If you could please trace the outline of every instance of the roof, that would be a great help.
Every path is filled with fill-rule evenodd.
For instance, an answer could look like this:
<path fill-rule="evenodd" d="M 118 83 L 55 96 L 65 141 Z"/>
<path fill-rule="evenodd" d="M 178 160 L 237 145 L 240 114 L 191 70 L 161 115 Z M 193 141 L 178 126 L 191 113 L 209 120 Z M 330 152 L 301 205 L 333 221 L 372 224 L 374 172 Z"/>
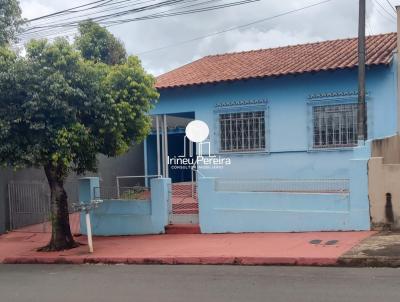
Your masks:
<path fill-rule="evenodd" d="M 157 77 L 156 87 L 160 89 L 229 81 L 297 74 L 331 70 L 353 68 L 358 65 L 358 58 L 357 53 L 358 45 L 357 38 L 351 38 L 298 45 L 217 55 L 208 56 L 173 70 Z M 367 36 L 366 41 L 367 59 L 366 64 L 370 66 L 376 65 L 389 64 L 392 58 L 392 53 L 396 48 L 396 33 L 390 33 L 381 35 Z"/>

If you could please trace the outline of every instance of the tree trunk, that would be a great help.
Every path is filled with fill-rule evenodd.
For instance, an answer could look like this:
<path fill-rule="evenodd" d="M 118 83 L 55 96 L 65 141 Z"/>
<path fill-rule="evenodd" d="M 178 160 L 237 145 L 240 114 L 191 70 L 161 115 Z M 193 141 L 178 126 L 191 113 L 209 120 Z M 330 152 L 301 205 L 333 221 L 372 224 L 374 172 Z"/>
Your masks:
<path fill-rule="evenodd" d="M 77 246 L 77 244 L 74 240 L 70 229 L 68 205 L 66 192 L 64 189 L 64 181 L 67 176 L 62 166 L 55 166 L 52 164 L 47 164 L 44 168 L 51 192 L 51 216 L 52 232 L 51 239 L 48 245 L 40 249 L 40 251 L 59 251 L 73 248 Z"/>

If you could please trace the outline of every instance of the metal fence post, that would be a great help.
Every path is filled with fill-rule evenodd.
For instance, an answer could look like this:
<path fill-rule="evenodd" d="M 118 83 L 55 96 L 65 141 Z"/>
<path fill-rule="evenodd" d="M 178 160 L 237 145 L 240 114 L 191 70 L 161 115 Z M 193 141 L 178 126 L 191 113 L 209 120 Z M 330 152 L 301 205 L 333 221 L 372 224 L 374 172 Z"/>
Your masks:
<path fill-rule="evenodd" d="M 8 190 L 8 198 L 9 208 L 9 212 L 10 218 L 9 216 L 10 226 L 10 230 L 13 230 L 14 229 L 13 225 L 13 221 L 12 208 L 13 205 L 11 201 L 11 194 L 10 192 L 11 188 L 11 184 L 9 182 L 7 186 Z"/>
<path fill-rule="evenodd" d="M 117 197 L 119 200 L 120 196 L 120 192 L 119 181 L 119 177 L 116 177 L 117 191 Z"/>

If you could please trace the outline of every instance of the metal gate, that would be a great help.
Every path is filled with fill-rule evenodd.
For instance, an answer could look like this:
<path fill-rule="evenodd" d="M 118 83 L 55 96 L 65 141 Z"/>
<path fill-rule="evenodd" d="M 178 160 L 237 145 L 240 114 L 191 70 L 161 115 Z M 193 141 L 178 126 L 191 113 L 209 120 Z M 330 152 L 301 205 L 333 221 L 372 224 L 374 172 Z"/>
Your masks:
<path fill-rule="evenodd" d="M 19 229 L 26 226 L 38 224 L 46 222 L 48 220 L 50 211 L 50 194 L 48 188 L 46 188 L 44 183 L 36 182 L 10 182 L 8 185 L 8 191 L 10 215 L 10 229 L 13 230 Z"/>
<path fill-rule="evenodd" d="M 10 230 L 17 230 L 35 232 L 51 232 L 50 222 L 50 190 L 47 182 L 8 182 L 9 213 L 10 217 Z M 67 193 L 69 205 L 73 203 L 78 201 L 78 186 L 76 181 L 65 182 L 64 187 Z M 75 233 L 79 232 L 79 215 L 73 213 L 73 208 L 69 206 L 70 215 L 70 223 L 72 231 Z"/>
<path fill-rule="evenodd" d="M 183 182 L 179 183 L 172 183 L 172 206 L 170 212 L 170 219 L 169 223 L 174 224 L 180 224 L 184 223 L 197 224 L 198 222 L 198 205 L 197 190 L 197 186 L 196 182 Z"/>

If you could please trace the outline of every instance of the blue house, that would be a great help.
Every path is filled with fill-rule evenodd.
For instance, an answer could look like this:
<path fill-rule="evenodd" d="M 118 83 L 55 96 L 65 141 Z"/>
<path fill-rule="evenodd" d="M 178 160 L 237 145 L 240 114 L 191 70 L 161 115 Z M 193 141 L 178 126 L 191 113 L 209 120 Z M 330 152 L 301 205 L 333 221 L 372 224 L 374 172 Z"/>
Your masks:
<path fill-rule="evenodd" d="M 176 173 L 188 168 L 169 160 L 184 151 L 184 124 L 194 119 L 204 121 L 210 128 L 209 139 L 210 155 L 222 159 L 230 158 L 230 164 L 219 164 L 212 166 L 198 162 L 195 170 L 200 212 L 200 225 L 202 232 L 304 231 L 319 230 L 370 230 L 367 169 L 371 140 L 393 135 L 397 133 L 396 68 L 396 34 L 391 33 L 367 37 L 367 83 L 368 141 L 359 144 L 357 137 L 357 39 L 347 39 L 268 49 L 208 56 L 159 76 L 156 83 L 161 96 L 152 113 L 159 121 L 160 132 L 163 138 L 159 142 L 167 151 L 160 151 L 158 160 L 160 167 L 157 172 L 156 132 L 147 139 L 147 175 L 161 174 L 172 179 L 173 183 L 191 182 L 190 173 Z"/>
<path fill-rule="evenodd" d="M 400 162 L 400 156 L 396 156 L 381 142 L 376 146 L 377 139 L 394 138 L 387 146 L 396 145 L 400 155 L 400 140 L 398 136 L 398 125 L 396 33 L 366 37 L 367 57 L 367 141 L 358 141 L 357 124 L 358 101 L 357 82 L 357 39 L 346 39 L 268 49 L 208 56 L 159 76 L 156 84 L 161 96 L 151 113 L 153 117 L 153 131 L 146 140 L 144 145 L 145 173 L 152 183 L 152 198 L 160 197 L 144 207 L 143 203 L 132 204 L 132 209 L 141 208 L 135 215 L 148 218 L 127 217 L 124 207 L 128 204 L 119 202 L 113 212 L 107 207 L 100 211 L 98 222 L 104 221 L 104 229 L 96 234 L 126 234 L 164 232 L 163 226 L 170 224 L 199 224 L 201 233 L 322 231 L 345 230 L 370 230 L 371 226 L 369 199 L 373 197 L 382 213 L 385 207 L 377 190 L 371 195 L 371 174 L 368 169 L 372 157 L 376 158 L 374 169 L 378 172 L 384 156 Z M 209 128 L 207 139 L 197 142 L 190 141 L 186 129 L 195 120 L 204 122 Z M 107 225 L 103 217 L 107 214 L 125 213 L 122 220 L 114 215 Z M 148 228 L 133 225 L 143 218 Z M 400 176 L 400 164 L 396 168 Z"/>

